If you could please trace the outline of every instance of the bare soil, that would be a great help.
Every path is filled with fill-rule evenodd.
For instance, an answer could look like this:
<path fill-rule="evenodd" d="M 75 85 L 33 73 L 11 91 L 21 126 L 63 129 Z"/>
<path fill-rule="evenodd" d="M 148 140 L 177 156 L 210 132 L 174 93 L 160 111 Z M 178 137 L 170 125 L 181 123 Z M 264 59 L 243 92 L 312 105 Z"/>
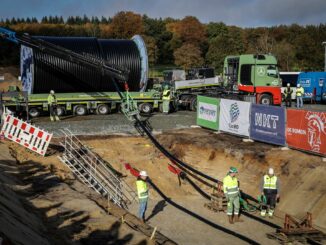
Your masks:
<path fill-rule="evenodd" d="M 281 181 L 281 198 L 278 204 L 275 218 L 269 221 L 282 226 L 284 214 L 288 213 L 302 219 L 306 211 L 312 212 L 316 228 L 326 231 L 326 181 L 324 177 L 326 173 L 325 164 L 320 157 L 311 155 L 293 150 L 282 151 L 280 147 L 255 142 L 247 143 L 240 138 L 224 134 L 216 134 L 211 131 L 203 129 L 179 129 L 165 132 L 157 136 L 160 142 L 176 156 L 199 170 L 216 178 L 222 180 L 230 166 L 238 167 L 241 187 L 246 193 L 256 197 L 259 193 L 259 181 L 269 167 L 273 167 Z M 179 244 L 244 244 L 247 242 L 228 231 L 236 232 L 261 244 L 278 244 L 267 238 L 265 234 L 276 230 L 248 217 L 242 217 L 245 222 L 232 225 L 228 224 L 224 213 L 215 213 L 203 207 L 206 202 L 188 183 L 178 179 L 176 175 L 170 172 L 167 167 L 170 162 L 155 148 L 147 138 L 112 136 L 99 137 L 85 136 L 82 140 L 116 169 L 123 174 L 130 185 L 135 186 L 135 178 L 124 168 L 124 163 L 129 163 L 135 168 L 148 171 L 150 177 L 165 194 L 173 200 L 189 210 L 193 211 L 224 228 L 220 229 L 211 227 L 182 212 L 167 204 L 153 189 L 150 193 L 150 199 L 147 215 L 149 224 Z M 55 154 L 42 158 L 12 143 L 7 143 L 11 149 L 14 156 L 22 166 L 37 163 L 36 174 L 44 168 L 64 183 L 50 188 L 50 192 L 29 200 L 33 207 L 43 211 L 42 221 L 53 223 L 59 223 L 57 237 L 62 236 L 67 240 L 78 241 L 99 230 L 110 230 L 115 223 L 92 200 L 78 191 L 86 188 L 75 180 L 70 171 L 56 158 L 61 149 L 56 145 L 60 139 L 55 139 L 49 151 Z M 132 233 L 130 244 L 136 244 L 143 241 L 144 236 L 129 230 L 122 225 L 119 229 L 121 239 Z M 62 217 L 61 213 L 67 212 L 70 217 L 72 212 L 79 212 L 77 218 L 61 218 L 57 221 L 57 216 Z M 129 208 L 132 213 L 137 214 L 137 203 Z M 73 233 L 68 229 L 68 235 L 64 236 L 66 226 L 78 231 Z M 195 182 L 207 192 L 212 192 L 209 188 L 200 183 Z M 37 230 L 36 234 L 46 234 L 41 230 Z M 75 227 L 74 222 L 79 223 Z"/>

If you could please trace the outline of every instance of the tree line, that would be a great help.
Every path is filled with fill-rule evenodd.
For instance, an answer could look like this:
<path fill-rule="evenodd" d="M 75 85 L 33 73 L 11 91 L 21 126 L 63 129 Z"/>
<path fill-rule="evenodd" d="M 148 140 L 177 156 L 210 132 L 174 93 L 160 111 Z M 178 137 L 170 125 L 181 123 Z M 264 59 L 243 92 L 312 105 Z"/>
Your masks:
<path fill-rule="evenodd" d="M 7 27 L 19 33 L 27 33 L 31 35 L 54 36 L 79 36 L 121 39 L 128 39 L 137 34 L 141 34 L 147 45 L 150 66 L 165 65 L 175 65 L 186 69 L 191 67 L 206 66 L 214 67 L 217 73 L 221 73 L 225 56 L 249 53 L 256 54 L 265 54 L 270 53 L 276 56 L 282 71 L 315 71 L 322 70 L 324 66 L 324 48 L 321 43 L 326 41 L 326 24 L 300 26 L 296 24 L 267 27 L 245 28 L 234 26 L 229 26 L 222 22 L 201 23 L 195 16 L 188 16 L 182 19 L 166 18 L 152 18 L 132 12 L 121 11 L 112 17 L 105 17 L 71 16 L 65 19 L 61 16 L 44 16 L 40 21 L 35 17 L 25 18 L 0 19 L 0 26 Z M 15 65 L 19 64 L 19 47 L 7 42 L 1 42 L 0 49 L 0 66 Z"/>

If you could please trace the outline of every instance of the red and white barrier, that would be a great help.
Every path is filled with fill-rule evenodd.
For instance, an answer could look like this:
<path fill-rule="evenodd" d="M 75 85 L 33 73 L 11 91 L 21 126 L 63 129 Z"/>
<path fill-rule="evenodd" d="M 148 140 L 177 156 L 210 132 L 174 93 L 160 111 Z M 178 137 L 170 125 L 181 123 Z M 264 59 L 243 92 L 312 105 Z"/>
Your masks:
<path fill-rule="evenodd" d="M 0 134 L 5 136 L 6 138 L 23 146 L 39 154 L 44 156 L 51 140 L 52 136 L 53 135 L 40 129 L 21 120 L 10 115 L 7 115 L 6 117 Z"/>

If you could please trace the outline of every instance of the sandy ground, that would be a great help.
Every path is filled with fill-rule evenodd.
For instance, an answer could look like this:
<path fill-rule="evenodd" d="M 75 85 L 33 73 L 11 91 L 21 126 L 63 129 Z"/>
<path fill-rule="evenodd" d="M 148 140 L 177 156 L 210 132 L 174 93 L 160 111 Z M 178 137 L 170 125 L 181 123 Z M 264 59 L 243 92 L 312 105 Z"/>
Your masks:
<path fill-rule="evenodd" d="M 325 191 L 326 181 L 323 177 L 326 173 L 325 165 L 320 157 L 310 155 L 293 150 L 282 151 L 280 147 L 255 142 L 251 143 L 245 143 L 239 138 L 224 134 L 216 134 L 211 131 L 203 129 L 178 129 L 180 130 L 169 131 L 157 136 L 160 142 L 173 153 L 181 159 L 201 171 L 221 180 L 231 165 L 238 167 L 241 187 L 245 192 L 255 197 L 259 194 L 258 185 L 260 179 L 269 166 L 273 166 L 281 180 L 282 185 L 281 200 L 277 207 L 276 216 L 271 222 L 281 226 L 285 212 L 300 218 L 308 211 L 313 213 L 314 223 L 319 229 L 326 230 L 326 216 L 324 211 L 326 206 Z M 244 223 L 232 225 L 228 225 L 225 213 L 216 213 L 204 208 L 205 199 L 195 192 L 189 184 L 183 181 L 179 184 L 177 176 L 169 171 L 167 167 L 169 161 L 157 150 L 152 145 L 148 139 L 137 137 L 105 136 L 101 137 L 83 136 L 82 140 L 116 169 L 124 175 L 126 180 L 130 185 L 135 187 L 135 178 L 126 171 L 123 163 L 127 162 L 139 170 L 143 169 L 147 171 L 155 184 L 169 197 L 175 202 L 224 228 L 213 228 L 201 222 L 166 203 L 155 191 L 151 189 L 151 196 L 147 213 L 150 225 L 173 240 L 180 244 L 242 244 L 246 243 L 234 234 L 230 234 L 230 230 L 262 244 L 276 244 L 276 242 L 267 238 L 265 233 L 274 232 L 275 228 L 265 225 L 260 222 L 244 216 Z M 59 153 L 43 158 L 30 153 L 19 146 L 10 144 L 14 151 L 19 162 L 37 162 L 49 169 L 55 176 L 69 184 L 73 179 L 70 173 L 55 156 Z M 79 193 L 60 195 L 63 203 L 73 210 L 79 210 Z M 88 203 L 88 208 L 82 211 L 89 215 L 95 212 L 94 226 L 102 226 L 102 222 L 110 224 L 110 221 L 98 221 L 98 216 L 103 216 L 100 211 L 91 211 L 96 207 Z M 55 205 L 59 194 L 53 195 L 47 205 Z M 136 215 L 137 209 L 137 202 L 130 207 L 130 211 Z M 76 189 L 82 189 L 82 184 L 73 180 Z M 198 182 L 197 184 L 208 192 L 212 191 Z M 81 234 L 69 238 L 79 239 L 85 235 Z M 41 207 L 45 204 L 39 204 L 35 200 L 32 204 Z M 58 148 L 52 145 L 50 151 L 54 152 Z M 56 139 L 54 143 L 60 140 Z"/>
<path fill-rule="evenodd" d="M 0 215 L 0 237 L 4 238 L 7 244 L 143 244 L 152 244 L 147 237 L 140 233 L 131 229 L 126 224 L 122 224 L 119 219 L 107 213 L 105 209 L 97 204 L 104 198 L 93 193 L 86 186 L 75 180 L 73 176 L 66 169 L 65 182 L 62 182 L 63 176 L 59 174 L 61 165 L 54 156 L 47 158 L 43 164 L 39 163 L 40 157 L 30 153 L 21 148 L 15 149 L 16 145 L 9 144 L 10 152 L 6 144 L 0 143 Z M 13 158 L 13 154 L 17 159 Z"/>

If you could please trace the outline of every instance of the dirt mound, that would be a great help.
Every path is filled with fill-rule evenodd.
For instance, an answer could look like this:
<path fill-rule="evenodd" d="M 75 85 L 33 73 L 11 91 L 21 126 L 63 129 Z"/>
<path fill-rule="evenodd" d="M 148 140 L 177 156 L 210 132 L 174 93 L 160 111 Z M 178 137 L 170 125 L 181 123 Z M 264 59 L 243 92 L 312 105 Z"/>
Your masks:
<path fill-rule="evenodd" d="M 19 74 L 19 69 L 15 67 L 0 67 L 0 76 L 4 76 L 4 81 L 0 81 L 0 91 L 8 91 L 9 86 L 18 86 L 21 90 L 21 83 L 18 79 Z"/>
<path fill-rule="evenodd" d="M 241 138 L 223 134 L 216 134 L 210 131 L 202 129 L 185 129 L 181 130 L 170 131 L 158 136 L 160 142 L 180 159 L 201 171 L 222 181 L 230 166 L 239 168 L 239 177 L 242 190 L 255 197 L 259 196 L 259 182 L 269 167 L 273 167 L 281 182 L 281 201 L 278 206 L 278 213 L 282 218 L 285 212 L 297 217 L 301 217 L 308 211 L 313 213 L 314 223 L 326 230 L 326 215 L 324 211 L 326 204 L 326 178 L 325 180 L 326 169 L 321 157 L 311 155 L 294 150 L 282 151 L 280 147 L 256 142 L 243 142 Z M 127 175 L 130 184 L 134 184 L 134 177 L 129 177 L 120 160 L 131 163 L 135 168 L 147 170 L 151 178 L 158 184 L 161 189 L 172 197 L 179 197 L 191 195 L 197 195 L 189 185 L 182 183 L 182 187 L 178 187 L 180 183 L 177 177 L 166 168 L 170 161 L 161 154 L 147 139 L 134 137 L 111 137 L 103 140 L 87 140 L 86 143 L 121 172 Z M 206 190 L 211 191 L 202 184 L 197 184 Z"/>
<path fill-rule="evenodd" d="M 109 241 L 113 244 L 151 244 L 146 236 L 138 232 L 131 229 L 126 225 L 117 220 L 114 216 L 108 214 L 98 203 L 103 202 L 102 197 L 94 194 L 86 187 L 77 181 L 73 181 L 64 183 L 55 175 L 51 172 L 60 173 L 59 165 L 56 160 L 52 163 L 57 166 L 50 165 L 50 161 L 55 159 L 54 156 L 47 159 L 48 163 L 44 164 L 38 163 L 39 157 L 25 150 L 17 145 L 11 145 L 11 153 L 15 153 L 18 159 L 17 161 L 11 156 L 7 146 L 0 142 L 0 158 L 1 162 L 0 181 L 2 187 L 0 189 L 0 237 L 5 238 L 8 244 L 105 244 Z"/>
<path fill-rule="evenodd" d="M 238 168 L 241 187 L 245 192 L 255 197 L 259 194 L 259 184 L 262 177 L 269 167 L 273 167 L 281 182 L 281 200 L 277 207 L 276 216 L 273 221 L 282 226 L 284 213 L 288 213 L 300 218 L 308 211 L 313 213 L 314 224 L 321 229 L 326 230 L 325 200 L 326 170 L 321 158 L 293 150 L 282 151 L 280 147 L 254 142 L 243 142 L 241 138 L 223 134 L 216 134 L 211 131 L 202 129 L 184 129 L 166 132 L 157 136 L 158 140 L 171 152 L 179 158 L 193 167 L 221 181 L 231 165 Z M 174 200 L 212 221 L 228 229 L 244 235 L 262 244 L 276 244 L 265 237 L 267 233 L 276 230 L 246 217 L 244 225 L 229 225 L 224 214 L 217 214 L 203 208 L 205 200 L 187 183 L 168 170 L 168 164 L 172 163 L 158 151 L 147 138 L 135 137 L 107 136 L 109 137 L 80 137 L 82 141 L 117 170 L 131 186 L 135 187 L 135 178 L 124 168 L 124 163 L 129 163 L 139 170 L 146 170 L 153 181 L 162 191 Z M 69 170 L 62 165 L 56 157 L 62 149 L 58 145 L 59 139 L 55 139 L 49 150 L 52 155 L 45 158 L 35 155 L 15 144 L 10 144 L 18 161 L 22 163 L 37 162 L 56 176 L 67 183 L 74 182 L 72 186 L 65 184 L 66 187 L 55 187 L 51 193 L 45 196 L 51 201 L 41 204 L 34 200 L 32 204 L 45 209 L 53 209 L 51 205 L 59 204 L 65 209 L 53 211 L 51 215 L 71 210 L 77 210 L 81 203 L 84 208 L 79 216 L 82 224 L 94 232 L 84 233 L 86 228 L 80 230 L 69 238 L 79 240 L 86 236 L 89 240 L 94 235 L 101 241 L 103 233 L 93 230 L 107 222 L 109 230 L 115 227 L 115 223 L 111 221 L 99 221 L 102 217 L 102 211 L 97 211 L 96 206 L 92 200 L 82 198 L 80 193 L 70 192 L 65 193 L 65 189 L 81 190 L 88 188 L 75 181 Z M 168 236 L 183 244 L 213 244 L 230 242 L 240 244 L 239 239 L 214 229 L 186 215 L 167 204 L 151 189 L 150 198 L 151 220 Z M 198 182 L 194 181 L 207 192 L 212 192 L 209 188 Z M 71 221 L 59 221 L 63 223 L 73 228 Z M 133 213 L 137 213 L 137 205 L 131 209 Z M 188 228 L 191 224 L 191 229 L 183 228 L 186 221 Z M 64 201 L 61 205 L 60 196 Z M 88 220 L 94 221 L 91 225 Z"/>

